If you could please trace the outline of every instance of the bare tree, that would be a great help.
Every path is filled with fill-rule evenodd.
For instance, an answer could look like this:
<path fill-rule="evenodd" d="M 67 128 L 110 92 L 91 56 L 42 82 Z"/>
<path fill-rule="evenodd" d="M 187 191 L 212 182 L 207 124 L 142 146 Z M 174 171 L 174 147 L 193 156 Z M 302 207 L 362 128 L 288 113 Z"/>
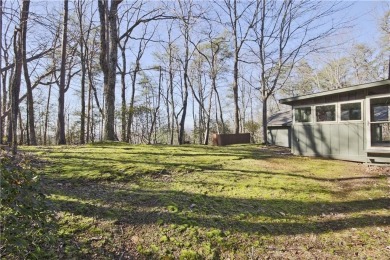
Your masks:
<path fill-rule="evenodd" d="M 188 99 L 190 83 L 189 74 L 189 66 L 190 60 L 194 50 L 190 50 L 191 38 L 191 31 L 194 26 L 196 17 L 200 15 L 194 14 L 196 6 L 194 1 L 178 1 L 177 14 L 179 25 L 184 42 L 184 57 L 179 60 L 182 66 L 183 70 L 183 76 L 181 93 L 182 95 L 182 107 L 180 111 L 181 114 L 179 123 L 178 136 L 178 144 L 185 144 L 185 123 L 187 112 Z"/>
<path fill-rule="evenodd" d="M 66 85 L 65 87 L 66 77 L 66 64 L 67 48 L 68 40 L 67 42 L 68 31 L 67 33 L 68 27 L 68 0 L 64 0 L 63 28 L 62 35 L 62 44 L 61 57 L 60 80 L 59 86 L 58 109 L 58 113 L 56 139 L 56 143 L 60 145 L 62 144 L 66 144 L 65 131 L 65 118 L 64 111 L 65 91 Z"/>
<path fill-rule="evenodd" d="M 131 78 L 131 92 L 129 108 L 127 115 L 128 115 L 127 120 L 127 127 L 126 136 L 125 140 L 128 142 L 132 142 L 131 130 L 133 122 L 134 113 L 135 99 L 136 85 L 138 73 L 142 70 L 141 65 L 141 59 L 143 56 L 145 52 L 146 48 L 148 44 L 151 40 L 154 34 L 154 32 L 149 36 L 147 36 L 148 28 L 147 24 L 143 30 L 143 32 L 138 44 L 138 49 L 136 53 L 135 62 L 134 66 L 131 71 L 129 71 Z M 126 39 L 128 39 L 127 36 Z M 122 56 L 123 58 L 123 53 Z"/>
<path fill-rule="evenodd" d="M 84 144 L 85 142 L 85 96 L 86 74 L 86 70 L 85 45 L 86 41 L 85 38 L 85 34 L 89 34 L 91 27 L 91 22 L 88 29 L 84 31 L 84 18 L 86 14 L 85 11 L 85 2 L 78 0 L 75 5 L 76 5 L 76 13 L 79 25 L 79 30 L 80 36 L 79 43 L 80 51 L 81 73 L 81 86 L 80 95 L 81 99 L 80 132 L 80 144 Z"/>
<path fill-rule="evenodd" d="M 167 75 L 165 76 L 166 82 L 166 88 L 164 98 L 164 103 L 166 104 L 167 126 L 167 143 L 174 145 L 175 127 L 178 113 L 175 110 L 176 106 L 176 102 L 174 92 L 175 81 L 176 72 L 180 71 L 177 69 L 178 65 L 178 61 L 179 49 L 176 43 L 180 37 L 174 35 L 174 22 L 172 21 L 166 25 L 166 32 L 167 41 L 160 41 L 161 46 L 165 50 L 162 52 L 153 52 L 158 61 L 162 70 Z"/>
<path fill-rule="evenodd" d="M 55 73 L 56 69 L 53 67 L 54 68 L 50 68 L 36 79 L 32 85 L 31 88 L 32 90 L 36 89 L 39 85 L 48 85 L 52 83 L 43 82 L 44 79 L 49 76 Z M 8 116 L 9 116 L 11 112 L 11 108 L 10 108 L 6 110 L 5 109 L 1 117 L 1 119 L 3 119 Z M 19 96 L 18 103 L 19 104 L 24 101 L 27 97 L 27 93 L 25 93 L 25 94 L 20 97 Z"/>
<path fill-rule="evenodd" d="M 225 123 L 224 123 L 222 107 L 219 93 L 217 83 L 219 77 L 228 70 L 228 66 L 226 61 L 232 56 L 232 52 L 229 49 L 226 37 L 228 37 L 226 33 L 215 35 L 212 22 L 208 21 L 208 27 L 207 31 L 202 32 L 206 35 L 205 41 L 197 44 L 193 43 L 195 47 L 197 52 L 204 60 L 207 65 L 206 71 L 208 71 L 208 76 L 211 82 L 211 87 L 209 95 L 208 108 L 206 109 L 204 103 L 200 104 L 200 99 L 195 96 L 195 98 L 198 102 L 202 109 L 206 115 L 206 121 L 204 137 L 202 143 L 206 145 L 208 144 L 209 135 L 210 129 L 211 113 L 213 94 L 215 93 L 216 98 L 216 102 L 215 106 L 218 106 L 219 114 L 219 120 L 221 120 L 221 133 L 225 133 Z M 217 131 L 219 132 L 218 116 L 217 119 Z"/>
<path fill-rule="evenodd" d="M 14 25 L 18 23 L 19 15 L 18 8 L 13 5 L 18 5 L 18 2 L 12 2 L 3 2 L 3 13 L 2 42 L 2 57 L 4 61 L 4 67 L 1 68 L 2 78 L 2 111 L 1 119 L 3 123 L 3 127 L 0 130 L 2 132 L 2 136 L 7 135 L 7 143 L 11 145 L 12 139 L 12 123 L 11 125 L 12 117 L 10 116 L 11 106 L 11 88 L 13 76 L 15 69 L 15 60 L 12 54 L 12 50 L 14 39 Z M 8 13 L 5 17 L 4 12 L 6 4 L 10 5 L 7 7 Z M 10 66 L 10 69 L 2 69 Z M 4 134 L 6 130 L 8 133 Z"/>
<path fill-rule="evenodd" d="M 26 58 L 27 63 L 31 62 L 35 60 L 37 60 L 46 56 L 47 55 L 52 53 L 57 47 L 51 47 L 42 51 L 37 54 L 35 54 L 32 56 L 28 58 Z M 5 72 L 9 70 L 14 69 L 14 68 L 16 64 L 15 63 L 11 63 L 1 68 L 0 72 Z M 5 49 L 8 50 L 8 48 Z"/>
<path fill-rule="evenodd" d="M 255 24 L 256 15 L 258 11 L 259 7 L 259 1 L 254 0 L 241 2 L 236 0 L 224 0 L 222 5 L 218 1 L 214 1 L 221 9 L 226 17 L 228 17 L 228 22 L 222 22 L 228 26 L 232 34 L 233 48 L 234 50 L 233 55 L 234 59 L 233 76 L 233 84 L 232 88 L 233 92 L 234 112 L 234 131 L 236 134 L 239 133 L 240 124 L 239 115 L 240 114 L 239 109 L 238 84 L 239 78 L 239 64 L 241 57 L 241 53 L 245 42 L 248 41 L 248 37 L 251 30 Z M 220 17 L 221 21 L 223 21 L 223 16 Z"/>
<path fill-rule="evenodd" d="M 379 19 L 379 26 L 381 34 L 380 41 L 380 48 L 381 50 L 377 59 L 382 60 L 380 59 L 384 59 L 384 61 L 382 61 L 383 67 L 383 73 L 385 76 L 387 71 L 387 77 L 382 77 L 385 78 L 390 79 L 390 48 L 388 42 L 389 44 L 390 34 L 390 4 L 386 3 L 385 5 L 384 3 L 384 9 L 387 10 Z M 387 61 L 386 63 L 386 59 L 388 59 Z"/>
<path fill-rule="evenodd" d="M 34 103 L 32 89 L 32 84 L 30 78 L 28 67 L 27 56 L 27 46 L 26 48 L 27 42 L 26 43 L 27 37 L 26 38 L 27 33 L 27 26 L 24 26 L 22 31 L 23 39 L 22 37 L 23 45 L 22 53 L 23 65 L 24 77 L 26 85 L 27 93 L 27 117 L 28 127 L 27 132 L 28 134 L 27 143 L 33 145 L 37 145 L 35 129 Z"/>
<path fill-rule="evenodd" d="M 153 132 L 154 131 L 155 131 L 157 127 L 156 126 L 157 117 L 160 107 L 161 102 L 162 78 L 162 68 L 160 67 L 158 68 L 159 72 L 158 88 L 157 99 L 157 103 L 156 107 L 153 108 L 152 119 L 151 125 L 148 137 L 148 144 L 151 144 L 151 139 Z"/>
<path fill-rule="evenodd" d="M 17 126 L 19 110 L 19 97 L 21 80 L 21 76 L 23 61 L 23 50 L 24 48 L 23 43 L 25 43 L 27 22 L 28 20 L 30 1 L 26 0 L 22 2 L 22 7 L 20 15 L 20 21 L 19 28 L 15 28 L 14 37 L 14 51 L 15 55 L 14 58 L 15 70 L 12 81 L 11 90 L 11 118 L 12 140 L 12 153 L 15 155 L 17 152 L 17 144 L 18 146 L 17 137 Z"/>
<path fill-rule="evenodd" d="M 2 31 L 3 23 L 3 2 L 4 1 L 0 0 L 0 69 L 2 66 L 2 48 L 3 44 L 2 37 L 3 29 Z M 1 116 L 2 114 L 2 109 L 3 105 L 2 104 L 2 84 L 3 80 L 2 78 L 2 74 L 0 71 L 0 144 L 4 143 L 3 142 L 3 121 Z"/>
<path fill-rule="evenodd" d="M 123 15 L 120 19 L 121 24 L 126 24 L 120 28 L 125 28 L 124 32 L 121 32 L 118 38 L 119 46 L 122 56 L 122 66 L 120 69 L 122 88 L 121 92 L 122 102 L 122 113 L 121 117 L 122 125 L 122 138 L 128 142 L 132 142 L 132 128 L 134 113 L 134 107 L 137 75 L 142 69 L 140 61 L 145 52 L 147 46 L 153 39 L 156 28 L 155 26 L 151 33 L 148 29 L 148 25 L 150 22 L 174 18 L 164 14 L 164 10 L 160 7 L 145 1 L 141 0 L 130 3 L 124 11 Z M 126 71 L 127 64 L 126 59 L 126 47 L 130 40 L 134 42 L 138 42 L 138 47 L 135 56 L 134 67 L 130 68 Z M 126 100 L 126 87 L 125 80 L 128 73 L 131 78 L 131 92 L 130 97 L 129 106 L 127 109 Z M 141 36 L 135 36 L 136 32 L 140 25 L 145 25 L 140 31 Z"/>
<path fill-rule="evenodd" d="M 47 145 L 47 136 L 48 128 L 49 114 L 49 110 L 51 94 L 52 85 L 50 83 L 49 87 L 47 100 L 46 107 L 45 115 L 44 126 L 43 141 L 43 145 Z"/>
<path fill-rule="evenodd" d="M 88 131 L 86 132 L 86 118 L 89 117 L 89 112 L 86 116 L 86 84 L 87 78 L 90 82 L 92 80 L 88 78 L 88 61 L 90 60 L 90 56 L 89 51 L 93 51 L 94 44 L 90 41 L 93 36 L 94 31 L 93 26 L 93 20 L 95 12 L 92 8 L 93 8 L 91 4 L 85 1 L 77 0 L 75 3 L 75 8 L 77 20 L 76 21 L 78 28 L 76 29 L 78 36 L 75 36 L 77 42 L 78 42 L 80 57 L 81 75 L 80 86 L 81 84 L 80 94 L 81 102 L 80 125 L 80 144 L 84 144 L 86 140 L 86 136 L 88 137 Z M 87 9 L 89 5 L 91 8 L 91 13 L 87 13 Z M 87 131 L 89 129 L 88 122 L 87 123 Z M 92 48 L 88 47 L 92 44 Z"/>
<path fill-rule="evenodd" d="M 87 122 L 87 129 L 86 142 L 94 141 L 94 134 L 96 125 L 95 122 L 94 109 L 93 107 L 95 102 L 98 110 L 102 119 L 104 113 L 101 107 L 98 96 L 98 92 L 95 85 L 95 76 L 97 68 L 96 64 L 96 59 L 98 52 L 98 45 L 97 34 L 99 33 L 95 29 L 93 34 L 91 44 L 85 44 L 85 49 L 86 55 L 85 55 L 87 67 L 86 67 L 88 78 L 89 89 L 88 90 L 88 94 L 87 115 L 88 113 Z"/>
<path fill-rule="evenodd" d="M 337 13 L 349 6 L 340 2 L 316 2 L 308 0 L 300 1 L 296 2 L 291 0 L 281 2 L 276 0 L 257 0 L 258 10 L 255 21 L 253 25 L 254 39 L 256 46 L 252 51 L 253 56 L 257 57 L 259 66 L 259 88 L 261 91 L 263 131 L 263 141 L 267 144 L 267 115 L 268 109 L 267 105 L 268 99 L 274 95 L 277 90 L 283 88 L 293 70 L 294 66 L 304 57 L 309 54 L 325 50 L 325 47 L 335 47 L 324 44 L 327 38 L 335 34 L 340 28 L 345 28 L 346 24 L 344 21 L 333 21 L 328 23 L 323 21 L 331 18 Z"/>
<path fill-rule="evenodd" d="M 129 136 L 127 133 L 126 129 L 127 124 L 126 115 L 128 115 L 127 111 L 126 94 L 126 81 L 127 67 L 126 50 L 126 46 L 128 42 L 130 39 L 130 37 L 125 37 L 124 41 L 118 43 L 121 53 L 121 67 L 119 67 L 119 71 L 121 78 L 121 102 L 122 100 L 121 109 L 121 140 L 124 141 L 129 141 Z M 129 24 L 131 19 L 127 19 Z"/>
<path fill-rule="evenodd" d="M 112 0 L 109 8 L 109 1 L 105 0 L 98 0 L 98 7 L 100 19 L 100 43 L 101 47 L 100 60 L 100 65 L 103 73 L 104 81 L 105 114 L 104 127 L 104 140 L 109 140 L 113 141 L 116 140 L 115 135 L 115 96 L 116 74 L 118 59 L 117 51 L 118 47 L 118 27 L 117 23 L 118 17 L 118 8 L 122 0 Z"/>

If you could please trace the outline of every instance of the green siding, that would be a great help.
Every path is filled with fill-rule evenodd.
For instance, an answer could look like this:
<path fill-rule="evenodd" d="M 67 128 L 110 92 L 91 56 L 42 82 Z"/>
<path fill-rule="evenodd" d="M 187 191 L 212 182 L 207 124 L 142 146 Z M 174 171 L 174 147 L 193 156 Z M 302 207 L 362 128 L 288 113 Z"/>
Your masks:
<path fill-rule="evenodd" d="M 328 154 L 340 155 L 340 143 L 338 138 L 331 138 L 330 146 L 331 148 L 331 153 Z M 334 137 L 339 136 L 339 129 L 338 125 L 333 125 L 335 126 L 330 128 L 331 136 Z"/>
<path fill-rule="evenodd" d="M 292 150 L 294 154 L 313 156 L 319 156 L 344 159 L 347 160 L 352 160 L 363 161 L 366 155 L 364 151 L 365 150 L 364 137 L 364 125 L 362 121 L 358 123 L 344 123 L 296 124 L 292 126 Z"/>
<path fill-rule="evenodd" d="M 340 123 L 339 128 L 339 142 L 340 154 L 342 155 L 346 155 L 350 154 L 349 147 L 350 149 L 350 140 L 349 136 L 350 134 L 348 125 L 341 125 Z M 333 138 L 338 138 L 336 137 L 335 137 Z"/>
<path fill-rule="evenodd" d="M 321 140 L 320 144 L 319 153 L 320 154 L 328 154 L 331 152 L 332 148 L 332 140 L 331 135 L 332 137 L 331 129 L 332 129 L 330 125 L 320 125 L 322 126 L 318 126 L 315 132 L 316 132 L 316 140 Z"/>
<path fill-rule="evenodd" d="M 269 128 L 268 131 L 268 141 L 273 145 L 288 147 L 290 147 L 290 127 L 286 127 L 288 128 Z"/>

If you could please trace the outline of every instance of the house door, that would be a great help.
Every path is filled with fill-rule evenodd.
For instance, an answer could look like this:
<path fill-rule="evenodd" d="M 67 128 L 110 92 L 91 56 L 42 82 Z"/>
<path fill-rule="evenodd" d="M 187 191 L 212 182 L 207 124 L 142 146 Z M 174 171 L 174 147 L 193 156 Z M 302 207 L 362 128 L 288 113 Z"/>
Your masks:
<path fill-rule="evenodd" d="M 390 95 L 382 95 L 380 96 L 370 97 L 366 99 L 366 107 L 367 129 L 367 146 L 368 150 L 385 150 L 390 149 Z"/>

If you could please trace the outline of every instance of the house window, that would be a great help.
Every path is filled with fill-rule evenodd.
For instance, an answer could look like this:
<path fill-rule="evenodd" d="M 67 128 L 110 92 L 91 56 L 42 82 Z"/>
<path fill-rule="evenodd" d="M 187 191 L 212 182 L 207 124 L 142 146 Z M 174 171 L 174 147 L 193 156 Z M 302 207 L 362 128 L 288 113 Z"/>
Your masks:
<path fill-rule="evenodd" d="M 340 105 L 341 121 L 356 120 L 361 120 L 361 102 L 357 102 L 359 103 L 350 103 L 342 104 Z"/>
<path fill-rule="evenodd" d="M 380 98 L 376 99 L 372 99 L 371 104 L 371 121 L 375 122 L 386 121 L 390 121 L 390 98 Z"/>
<path fill-rule="evenodd" d="M 336 119 L 336 112 L 335 105 L 325 105 L 321 106 L 316 106 L 316 121 L 318 122 L 335 121 Z"/>
<path fill-rule="evenodd" d="M 311 107 L 302 107 L 300 108 L 295 108 L 295 122 L 311 122 Z"/>
<path fill-rule="evenodd" d="M 370 100 L 370 109 L 371 123 L 370 121 L 371 129 L 371 146 L 376 147 L 390 147 L 390 97 L 385 97 L 383 98 L 374 98 Z"/>

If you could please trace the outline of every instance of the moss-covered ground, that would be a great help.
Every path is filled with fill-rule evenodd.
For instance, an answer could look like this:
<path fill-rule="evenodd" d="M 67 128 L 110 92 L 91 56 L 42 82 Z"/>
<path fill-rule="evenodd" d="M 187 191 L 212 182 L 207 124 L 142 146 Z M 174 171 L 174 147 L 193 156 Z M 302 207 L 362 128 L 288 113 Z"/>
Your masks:
<path fill-rule="evenodd" d="M 385 168 L 371 168 L 357 163 L 293 156 L 283 149 L 262 147 L 257 145 L 242 145 L 222 147 L 200 146 L 129 145 L 121 143 L 100 143 L 95 145 L 22 148 L 25 152 L 31 152 L 41 159 L 41 174 L 51 206 L 55 210 L 60 240 L 57 253 L 59 258 L 68 259 L 244 259 L 390 259 L 390 205 L 389 170 Z"/>

